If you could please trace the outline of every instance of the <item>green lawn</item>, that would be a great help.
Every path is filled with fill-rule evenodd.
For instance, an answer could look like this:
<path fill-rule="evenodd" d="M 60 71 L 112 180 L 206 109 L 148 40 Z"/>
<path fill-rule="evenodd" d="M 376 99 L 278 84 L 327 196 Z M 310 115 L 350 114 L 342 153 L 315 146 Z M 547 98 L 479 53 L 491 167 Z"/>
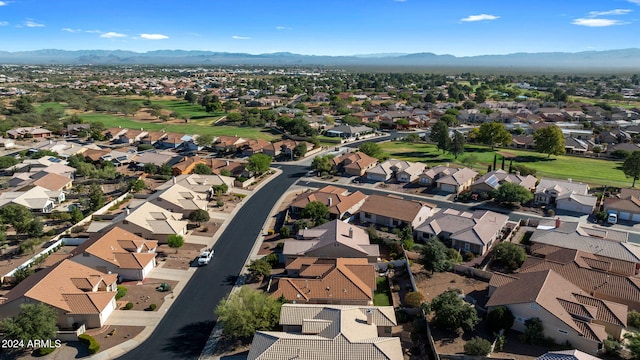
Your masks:
<path fill-rule="evenodd" d="M 66 104 L 55 102 L 46 102 L 42 103 L 39 103 L 34 105 L 35 108 L 37 112 L 41 113 L 44 109 L 48 108 L 52 108 L 55 110 L 60 110 L 64 111 L 68 109 L 67 108 Z"/>
<path fill-rule="evenodd" d="M 495 152 L 509 156 L 515 156 L 514 164 L 521 164 L 536 169 L 538 177 L 544 177 L 560 179 L 566 179 L 570 178 L 576 181 L 588 183 L 593 186 L 599 186 L 606 185 L 610 186 L 627 187 L 631 186 L 631 179 L 626 178 L 620 169 L 621 163 L 617 161 L 569 156 L 553 156 L 549 158 L 545 155 L 535 152 L 512 149 L 499 149 L 493 150 L 487 147 L 472 145 L 468 145 L 465 149 L 465 154 L 476 154 L 479 162 L 473 167 L 482 173 L 486 172 L 488 165 L 492 165 Z M 455 160 L 451 154 L 444 154 L 436 149 L 435 145 L 422 143 L 413 144 L 405 142 L 386 142 L 380 144 L 384 153 L 390 157 L 403 160 L 424 162 L 430 166 L 448 163 L 455 163 L 462 166 L 460 162 Z M 500 167 L 502 161 L 499 154 L 497 166 Z M 505 169 L 508 169 L 508 158 L 505 163 Z"/>
<path fill-rule="evenodd" d="M 376 277 L 376 290 L 374 293 L 374 306 L 390 306 L 392 305 L 390 288 L 386 277 Z"/>
<path fill-rule="evenodd" d="M 190 120 L 189 123 L 179 124 L 175 124 L 156 122 L 147 122 L 135 121 L 127 117 L 98 113 L 84 113 L 79 116 L 87 122 L 102 122 L 106 128 L 122 126 L 124 128 L 143 128 L 147 130 L 156 131 L 164 130 L 167 132 L 172 132 L 186 134 L 204 134 L 236 136 L 255 139 L 260 138 L 270 141 L 281 137 L 262 128 L 227 126 L 214 126 L 203 120 Z"/>
<path fill-rule="evenodd" d="M 207 121 L 209 125 L 225 114 L 224 112 L 214 113 L 207 113 L 202 106 L 198 104 L 192 104 L 180 99 L 176 99 L 174 100 L 151 100 L 152 104 L 160 105 L 164 109 L 175 112 L 178 118 L 184 118 L 188 117 L 192 120 L 200 120 Z M 138 103 L 141 107 L 145 100 L 141 99 L 135 99 L 131 102 Z"/>

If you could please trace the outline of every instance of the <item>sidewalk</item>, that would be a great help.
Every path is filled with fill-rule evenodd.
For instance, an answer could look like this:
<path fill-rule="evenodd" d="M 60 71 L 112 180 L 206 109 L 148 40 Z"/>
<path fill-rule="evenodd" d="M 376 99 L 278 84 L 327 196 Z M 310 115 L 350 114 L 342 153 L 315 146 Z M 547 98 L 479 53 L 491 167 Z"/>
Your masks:
<path fill-rule="evenodd" d="M 144 330 L 134 338 L 127 341 L 117 346 L 107 349 L 87 358 L 91 360 L 106 360 L 116 358 L 132 350 L 144 342 L 153 332 L 157 326 L 193 275 L 198 268 L 190 268 L 187 270 L 165 269 L 160 266 L 150 272 L 149 277 L 178 281 L 172 292 L 165 297 L 165 301 L 156 312 L 134 311 L 127 311 L 117 310 L 112 313 L 106 323 L 112 325 L 132 325 L 145 326 Z M 234 209 L 226 218 L 218 231 L 211 238 L 211 243 L 207 246 L 212 247 L 217 241 L 226 228 L 228 224 L 235 216 L 244 203 L 263 186 L 274 179 L 283 172 L 279 169 L 272 168 L 275 172 L 266 180 L 262 182 L 252 191 L 241 190 L 241 192 L 247 195 Z M 63 353 L 54 357 L 57 359 L 75 358 L 76 349 L 65 346 L 54 353 Z M 254 246 L 257 252 L 258 248 Z"/>

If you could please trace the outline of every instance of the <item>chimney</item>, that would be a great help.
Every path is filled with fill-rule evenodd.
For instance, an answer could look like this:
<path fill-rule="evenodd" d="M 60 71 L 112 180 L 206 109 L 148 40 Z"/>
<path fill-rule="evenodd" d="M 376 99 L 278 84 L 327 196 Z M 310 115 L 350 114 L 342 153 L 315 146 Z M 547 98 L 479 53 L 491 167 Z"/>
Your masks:
<path fill-rule="evenodd" d="M 351 238 L 353 238 L 353 229 L 351 226 L 349 229 L 349 233 L 348 237 Z"/>
<path fill-rule="evenodd" d="M 560 227 L 561 223 L 561 222 L 560 218 L 556 218 L 555 223 L 555 227 L 556 229 Z"/>
<path fill-rule="evenodd" d="M 173 184 L 177 184 L 177 180 L 175 176 L 173 178 Z"/>
<path fill-rule="evenodd" d="M 366 312 L 367 324 L 369 325 L 373 325 L 373 310 L 371 309 L 367 309 Z"/>
<path fill-rule="evenodd" d="M 125 208 L 126 215 L 128 216 L 130 214 L 130 210 L 127 206 L 127 208 Z"/>
<path fill-rule="evenodd" d="M 330 195 L 328 198 L 328 202 L 327 206 L 330 207 L 332 206 L 332 198 Z"/>

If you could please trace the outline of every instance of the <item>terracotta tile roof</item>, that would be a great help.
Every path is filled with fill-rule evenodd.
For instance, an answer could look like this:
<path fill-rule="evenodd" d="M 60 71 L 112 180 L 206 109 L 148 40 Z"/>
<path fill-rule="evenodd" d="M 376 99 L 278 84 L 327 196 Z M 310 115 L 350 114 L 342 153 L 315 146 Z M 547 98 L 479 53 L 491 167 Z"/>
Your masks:
<path fill-rule="evenodd" d="M 369 196 L 361 207 L 359 212 L 365 212 L 400 220 L 405 221 L 410 223 L 414 221 L 420 210 L 424 207 L 428 207 L 432 209 L 436 207 L 436 205 L 430 203 L 399 199 L 394 197 L 378 195 L 373 194 Z"/>
<path fill-rule="evenodd" d="M 543 257 L 548 260 L 564 263 L 575 261 L 583 267 L 595 269 L 627 276 L 632 276 L 636 274 L 635 264 L 634 262 L 617 259 L 573 249 L 568 249 L 555 246 L 537 243 L 531 246 L 531 254 Z"/>
<path fill-rule="evenodd" d="M 188 170 L 189 168 L 194 166 L 196 164 L 205 164 L 207 163 L 203 159 L 198 156 L 195 156 L 191 157 L 186 157 L 181 161 L 174 165 L 173 164 L 173 169 L 180 170 L 181 173 Z"/>
<path fill-rule="evenodd" d="M 585 294 L 580 288 L 553 270 L 540 271 L 520 273 L 494 280 L 492 276 L 489 287 L 497 287 L 487 303 L 488 307 L 503 305 L 535 303 L 550 313 L 583 336 L 596 341 L 602 341 L 606 339 L 607 335 L 601 322 L 604 322 L 625 328 L 626 322 L 627 306 L 597 299 Z M 579 319 L 574 316 L 580 316 L 600 322 L 596 324 Z"/>
<path fill-rule="evenodd" d="M 298 325 L 306 331 L 301 333 L 269 332 L 258 331 L 255 336 L 247 359 L 251 360 L 300 359 L 310 359 L 317 358 L 320 353 L 323 359 L 379 360 L 401 360 L 403 355 L 399 337 L 378 337 L 376 323 L 368 324 L 366 316 L 361 309 L 354 307 L 337 308 L 332 306 L 320 306 L 324 308 L 313 318 L 304 318 Z M 289 317 L 285 312 L 294 312 L 298 310 L 285 304 L 281 311 L 281 319 Z"/>
<path fill-rule="evenodd" d="M 350 194 L 344 189 L 330 185 L 313 192 L 303 193 L 296 197 L 290 207 L 302 209 L 310 202 L 314 201 L 318 201 L 328 206 L 329 208 L 329 212 L 340 217 L 351 209 L 354 213 L 357 209 L 352 209 L 358 204 L 365 200 L 367 196 L 358 191 Z"/>
<path fill-rule="evenodd" d="M 110 151 L 112 150 L 102 149 L 87 149 L 86 151 L 82 153 L 83 156 L 93 162 L 97 162 L 101 160 L 102 156 L 106 155 L 112 152 Z"/>
<path fill-rule="evenodd" d="M 361 169 L 366 169 L 377 163 L 377 159 L 369 156 L 364 153 L 360 152 L 354 152 L 350 153 L 347 153 L 332 160 L 334 165 L 337 166 L 341 164 L 346 168 Z"/>
<path fill-rule="evenodd" d="M 115 297 L 113 292 L 100 292 L 96 293 L 68 294 L 62 294 L 64 299 L 70 308 L 69 314 L 92 314 L 101 313 Z"/>
<path fill-rule="evenodd" d="M 116 291 L 104 291 L 109 286 L 115 286 L 118 274 L 106 274 L 69 260 L 65 260 L 54 266 L 37 272 L 17 285 L 7 294 L 4 303 L 26 298 L 45 303 L 59 309 L 69 312 L 77 310 L 76 306 L 83 307 L 77 304 L 85 304 L 87 302 L 71 295 L 92 296 L 89 300 L 97 306 L 101 306 L 108 299 L 114 299 Z M 104 293 L 106 295 L 90 295 L 88 294 Z"/>
<path fill-rule="evenodd" d="M 121 228 L 116 226 L 103 235 L 89 239 L 72 251 L 73 256 L 81 256 L 85 252 L 103 260 L 113 264 L 123 269 L 141 269 L 148 265 L 156 257 L 155 250 L 157 247 L 157 241 L 151 240 L 147 240 Z"/>
<path fill-rule="evenodd" d="M 325 302 L 330 301 L 360 301 L 372 304 L 376 273 L 374 266 L 368 263 L 366 259 L 351 259 L 339 258 L 328 261 L 318 260 L 313 264 L 303 265 L 298 278 L 279 278 L 275 285 L 276 289 L 272 292 L 272 296 L 278 298 L 282 296 L 291 301 Z"/>

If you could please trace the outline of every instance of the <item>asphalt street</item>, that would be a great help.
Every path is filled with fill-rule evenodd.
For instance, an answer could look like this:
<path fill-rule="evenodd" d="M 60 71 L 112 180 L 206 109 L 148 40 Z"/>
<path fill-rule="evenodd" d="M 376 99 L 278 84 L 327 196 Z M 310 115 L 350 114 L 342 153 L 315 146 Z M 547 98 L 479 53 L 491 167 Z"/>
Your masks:
<path fill-rule="evenodd" d="M 212 263 L 198 269 L 152 334 L 145 342 L 119 359 L 125 360 L 162 359 L 191 359 L 198 358 L 215 324 L 214 310 L 220 300 L 230 292 L 273 206 L 287 189 L 309 170 L 307 166 L 281 165 L 282 174 L 272 180 L 251 197 L 243 205 L 214 246 L 215 253 Z"/>

